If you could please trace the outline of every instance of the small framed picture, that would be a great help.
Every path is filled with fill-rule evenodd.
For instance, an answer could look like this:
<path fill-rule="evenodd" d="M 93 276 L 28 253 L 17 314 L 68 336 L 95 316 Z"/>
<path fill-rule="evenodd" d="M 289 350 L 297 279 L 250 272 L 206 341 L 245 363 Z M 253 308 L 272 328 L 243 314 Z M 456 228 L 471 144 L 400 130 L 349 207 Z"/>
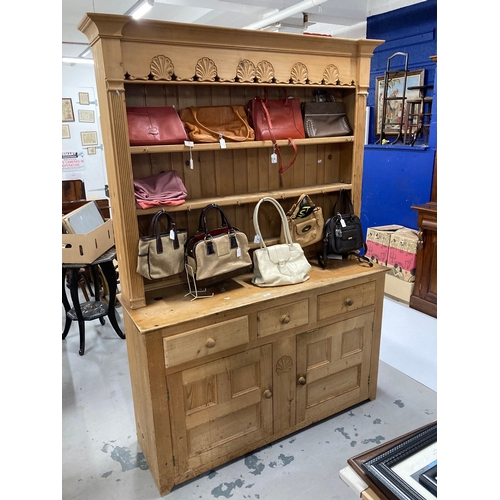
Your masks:
<path fill-rule="evenodd" d="M 71 98 L 62 98 L 62 121 L 65 122 L 74 122 L 75 120 L 73 111 L 72 102 Z"/>
<path fill-rule="evenodd" d="M 70 128 L 68 124 L 62 124 L 62 139 L 67 139 L 71 138 L 70 132 Z"/>
<path fill-rule="evenodd" d="M 95 155 L 96 153 L 96 148 L 94 147 L 88 147 L 87 150 L 87 154 L 90 155 Z"/>
<path fill-rule="evenodd" d="M 78 118 L 79 122 L 94 123 L 95 121 L 95 114 L 93 110 L 78 110 Z"/>
<path fill-rule="evenodd" d="M 81 92 L 80 91 L 78 95 L 79 97 L 79 104 L 84 105 L 89 105 L 90 103 L 89 97 L 89 93 Z"/>
<path fill-rule="evenodd" d="M 88 131 L 84 132 L 81 132 L 81 141 L 83 146 L 94 146 L 98 145 L 97 135 L 97 131 Z"/>

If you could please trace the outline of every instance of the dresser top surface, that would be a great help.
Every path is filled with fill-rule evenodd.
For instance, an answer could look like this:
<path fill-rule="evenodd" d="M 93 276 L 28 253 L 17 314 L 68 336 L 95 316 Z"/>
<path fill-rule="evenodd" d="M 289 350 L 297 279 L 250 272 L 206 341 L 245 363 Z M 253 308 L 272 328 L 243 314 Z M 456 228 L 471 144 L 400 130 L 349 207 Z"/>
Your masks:
<path fill-rule="evenodd" d="M 329 261 L 327 269 L 322 269 L 313 263 L 310 273 L 310 279 L 303 283 L 274 287 L 259 287 L 251 283 L 252 273 L 245 274 L 228 280 L 221 284 L 217 284 L 209 291 L 215 294 L 210 297 L 193 299 L 186 284 L 148 291 L 146 295 L 146 306 L 139 309 L 131 309 L 124 307 L 125 311 L 135 324 L 141 333 L 147 333 L 216 314 L 229 313 L 236 309 L 258 304 L 266 301 L 289 297 L 299 294 L 311 292 L 326 286 L 348 286 L 356 279 L 374 278 L 379 274 L 387 272 L 387 268 L 375 264 L 373 267 L 358 264 L 354 259 L 347 261 Z"/>

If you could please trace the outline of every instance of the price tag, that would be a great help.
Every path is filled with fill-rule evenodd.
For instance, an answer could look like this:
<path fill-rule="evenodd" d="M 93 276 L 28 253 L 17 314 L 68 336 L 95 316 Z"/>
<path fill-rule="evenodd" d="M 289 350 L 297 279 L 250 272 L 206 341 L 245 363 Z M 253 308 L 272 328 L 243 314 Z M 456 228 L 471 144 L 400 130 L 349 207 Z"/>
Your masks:
<path fill-rule="evenodd" d="M 345 228 L 346 226 L 346 224 L 343 218 L 341 218 L 340 221 L 342 227 Z"/>
<path fill-rule="evenodd" d="M 278 160 L 277 158 L 277 154 L 276 153 L 272 153 L 274 154 L 271 154 L 271 163 L 276 164 Z"/>
<path fill-rule="evenodd" d="M 236 253 L 236 255 L 239 259 L 241 256 L 241 251 L 240 247 L 238 247 Z"/>
<path fill-rule="evenodd" d="M 170 232 L 169 236 L 171 240 L 175 240 L 175 234 L 173 229 L 171 229 Z"/>
<path fill-rule="evenodd" d="M 191 148 L 194 147 L 194 142 L 190 141 L 184 141 L 184 145 Z"/>
<path fill-rule="evenodd" d="M 226 148 L 226 144 L 225 139 L 221 136 L 219 140 L 221 149 L 225 149 Z"/>
<path fill-rule="evenodd" d="M 254 243 L 260 243 L 260 239 L 259 235 L 255 235 L 254 239 Z"/>

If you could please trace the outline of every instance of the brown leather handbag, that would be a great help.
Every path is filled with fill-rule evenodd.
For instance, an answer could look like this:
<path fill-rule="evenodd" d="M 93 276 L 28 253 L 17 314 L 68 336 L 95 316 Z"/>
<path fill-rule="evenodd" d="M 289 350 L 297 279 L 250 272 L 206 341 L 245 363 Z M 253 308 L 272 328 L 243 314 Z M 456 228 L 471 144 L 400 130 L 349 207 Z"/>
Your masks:
<path fill-rule="evenodd" d="M 344 103 L 335 101 L 333 95 L 328 93 L 326 99 L 318 94 L 316 96 L 316 101 L 302 103 L 302 108 L 304 119 L 304 126 L 306 134 L 308 138 L 323 137 L 335 137 L 352 135 L 353 132 L 347 117 L 346 109 Z"/>
<path fill-rule="evenodd" d="M 156 107 L 127 107 L 127 121 L 128 123 L 130 146 L 154 145 L 168 145 L 181 144 L 188 139 L 186 132 L 177 111 L 174 106 L 160 106 Z"/>
<path fill-rule="evenodd" d="M 229 105 L 225 106 L 191 107 L 180 110 L 180 117 L 188 132 L 189 137 L 193 142 L 202 143 L 214 143 L 222 141 L 237 142 L 253 141 L 255 137 L 254 131 L 250 126 L 243 105 Z"/>

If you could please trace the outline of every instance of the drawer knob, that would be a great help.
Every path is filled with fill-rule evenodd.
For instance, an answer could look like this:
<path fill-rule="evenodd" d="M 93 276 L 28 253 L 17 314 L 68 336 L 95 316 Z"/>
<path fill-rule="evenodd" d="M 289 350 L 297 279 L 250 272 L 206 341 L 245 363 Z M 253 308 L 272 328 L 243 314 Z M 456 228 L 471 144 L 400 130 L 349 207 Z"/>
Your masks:
<path fill-rule="evenodd" d="M 345 302 L 346 305 L 348 306 L 352 306 L 354 302 L 352 299 L 348 298 L 347 298 Z"/>
<path fill-rule="evenodd" d="M 303 385 L 302 386 L 306 384 L 306 378 L 302 376 L 300 377 L 299 377 L 298 381 L 299 385 Z"/>
<path fill-rule="evenodd" d="M 290 321 L 290 316 L 288 315 L 282 315 L 280 319 L 280 322 L 283 324 L 288 324 Z"/>
<path fill-rule="evenodd" d="M 266 390 L 265 390 L 263 394 L 266 399 L 268 399 L 272 398 L 272 391 L 268 389 Z"/>
<path fill-rule="evenodd" d="M 212 348 L 216 345 L 216 341 L 212 338 L 209 338 L 206 342 L 206 347 L 208 348 Z"/>

